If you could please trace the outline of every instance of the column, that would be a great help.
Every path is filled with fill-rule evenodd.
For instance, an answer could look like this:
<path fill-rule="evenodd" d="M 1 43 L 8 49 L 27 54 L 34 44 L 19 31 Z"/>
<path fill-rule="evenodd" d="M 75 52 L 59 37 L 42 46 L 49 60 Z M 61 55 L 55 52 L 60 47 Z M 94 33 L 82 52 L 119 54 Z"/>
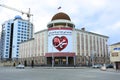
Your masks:
<path fill-rule="evenodd" d="M 75 59 L 76 61 L 75 57 L 76 56 L 73 57 L 74 63 L 74 67 L 76 62 Z"/>
<path fill-rule="evenodd" d="M 68 65 L 68 56 L 66 56 L 66 65 Z"/>

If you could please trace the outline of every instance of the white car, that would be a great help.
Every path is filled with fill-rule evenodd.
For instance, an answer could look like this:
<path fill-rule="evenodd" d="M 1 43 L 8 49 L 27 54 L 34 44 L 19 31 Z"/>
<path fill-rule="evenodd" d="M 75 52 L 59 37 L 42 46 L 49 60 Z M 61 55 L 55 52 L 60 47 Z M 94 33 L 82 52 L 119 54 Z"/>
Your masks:
<path fill-rule="evenodd" d="M 20 64 L 15 67 L 18 69 L 24 69 L 26 67 L 22 64 Z"/>
<path fill-rule="evenodd" d="M 100 64 L 96 64 L 91 67 L 95 68 L 101 68 L 103 66 Z"/>

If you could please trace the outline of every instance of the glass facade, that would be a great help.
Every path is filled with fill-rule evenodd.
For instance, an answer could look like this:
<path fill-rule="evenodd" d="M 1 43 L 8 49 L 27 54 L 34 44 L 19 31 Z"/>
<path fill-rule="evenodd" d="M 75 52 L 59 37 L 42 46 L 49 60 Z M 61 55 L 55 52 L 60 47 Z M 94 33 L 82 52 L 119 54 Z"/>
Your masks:
<path fill-rule="evenodd" d="M 19 44 L 22 42 L 32 38 L 33 36 L 33 24 L 27 21 L 28 20 L 23 20 L 22 18 L 20 19 L 14 18 L 16 19 L 12 19 L 5 22 L 4 23 L 2 26 L 1 38 L 1 42 L 3 43 L 0 43 L 4 46 L 1 46 L 1 55 L 2 59 L 11 59 L 15 58 L 15 59 L 19 57 Z"/>

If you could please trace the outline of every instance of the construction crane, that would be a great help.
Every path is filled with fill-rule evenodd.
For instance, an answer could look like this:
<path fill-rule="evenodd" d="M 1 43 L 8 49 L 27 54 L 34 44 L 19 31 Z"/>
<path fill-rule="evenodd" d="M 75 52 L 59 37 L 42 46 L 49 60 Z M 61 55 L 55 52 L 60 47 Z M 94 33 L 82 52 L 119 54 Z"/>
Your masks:
<path fill-rule="evenodd" d="M 24 12 L 15 8 L 10 7 L 3 4 L 0 4 L 0 6 L 13 10 L 19 12 L 23 14 L 26 14 L 28 18 L 28 21 L 30 21 L 30 17 L 34 15 L 32 14 L 30 14 L 30 7 L 28 12 Z"/>

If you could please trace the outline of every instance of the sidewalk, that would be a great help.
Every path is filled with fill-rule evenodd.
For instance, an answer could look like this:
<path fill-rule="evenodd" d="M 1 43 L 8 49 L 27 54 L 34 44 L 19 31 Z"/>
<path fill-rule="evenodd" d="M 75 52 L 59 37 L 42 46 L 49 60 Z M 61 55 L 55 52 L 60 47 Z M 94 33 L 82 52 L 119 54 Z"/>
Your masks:
<path fill-rule="evenodd" d="M 111 72 L 116 72 L 120 73 L 120 70 L 111 69 L 107 69 L 106 71 Z"/>
<path fill-rule="evenodd" d="M 32 68 L 34 69 L 85 69 L 90 67 L 34 67 Z M 27 67 L 25 68 L 31 68 L 33 67 Z"/>

